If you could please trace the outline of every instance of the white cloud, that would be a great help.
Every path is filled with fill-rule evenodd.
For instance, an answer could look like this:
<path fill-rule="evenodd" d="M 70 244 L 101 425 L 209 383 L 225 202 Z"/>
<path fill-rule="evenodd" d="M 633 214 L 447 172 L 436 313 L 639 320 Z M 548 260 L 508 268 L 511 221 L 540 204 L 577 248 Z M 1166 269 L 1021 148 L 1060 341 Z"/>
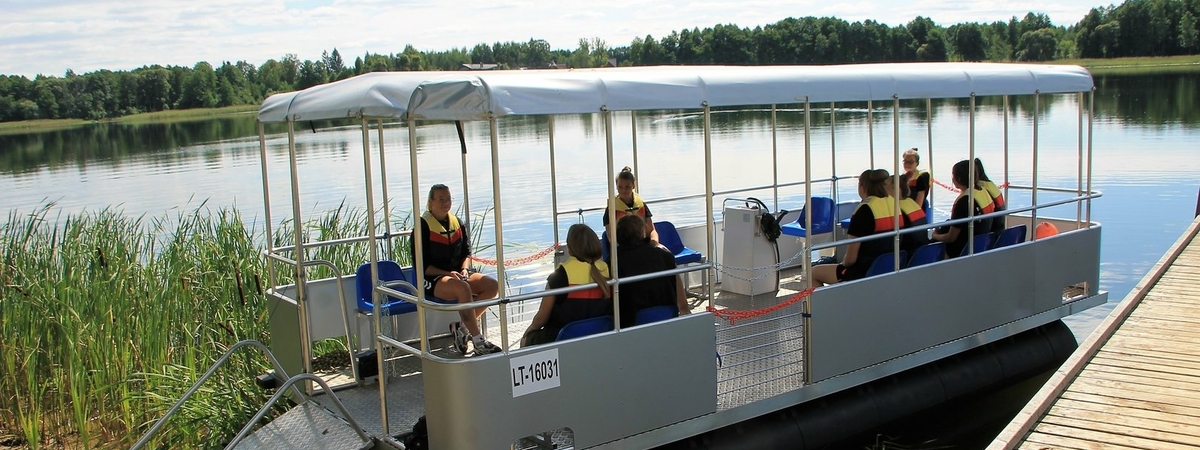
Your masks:
<path fill-rule="evenodd" d="M 613 0 L 603 4 L 578 3 L 565 8 L 566 3 L 544 0 L 509 2 L 451 2 L 428 0 L 317 0 L 281 1 L 211 0 L 203 2 L 149 0 L 43 1 L 36 2 L 3 2 L 6 12 L 0 22 L 0 73 L 33 76 L 37 74 L 60 75 L 70 68 L 79 74 L 100 69 L 127 70 L 154 64 L 191 66 L 197 62 L 247 61 L 256 65 L 292 52 L 302 59 L 317 59 L 322 52 L 336 48 L 348 59 L 366 53 L 399 53 L 407 43 L 423 51 L 471 48 L 474 44 L 544 39 L 555 49 L 575 49 L 580 38 L 600 38 L 611 46 L 626 46 L 635 38 L 651 35 L 659 39 L 679 29 L 729 24 L 751 29 L 790 17 L 831 16 L 853 22 L 867 19 L 898 26 L 921 14 L 945 26 L 963 21 L 988 22 L 1023 16 L 1030 11 L 1046 13 L 1056 25 L 1076 24 L 1096 4 L 1083 0 L 1021 1 L 1002 3 L 931 0 L 886 1 L 866 0 L 844 2 L 749 0 L 740 2 L 671 0 L 650 3 L 634 0 Z"/>

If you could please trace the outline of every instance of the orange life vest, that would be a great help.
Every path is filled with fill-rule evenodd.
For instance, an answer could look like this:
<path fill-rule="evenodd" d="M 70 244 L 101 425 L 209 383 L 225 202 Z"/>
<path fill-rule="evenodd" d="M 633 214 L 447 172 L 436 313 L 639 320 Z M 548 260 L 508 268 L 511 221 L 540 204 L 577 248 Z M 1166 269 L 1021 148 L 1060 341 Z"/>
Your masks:
<path fill-rule="evenodd" d="M 991 196 L 987 191 L 981 188 L 977 188 L 972 190 L 974 202 L 980 211 L 980 215 L 995 212 L 995 205 Z M 966 195 L 965 191 L 964 193 L 960 194 L 956 201 Z"/>

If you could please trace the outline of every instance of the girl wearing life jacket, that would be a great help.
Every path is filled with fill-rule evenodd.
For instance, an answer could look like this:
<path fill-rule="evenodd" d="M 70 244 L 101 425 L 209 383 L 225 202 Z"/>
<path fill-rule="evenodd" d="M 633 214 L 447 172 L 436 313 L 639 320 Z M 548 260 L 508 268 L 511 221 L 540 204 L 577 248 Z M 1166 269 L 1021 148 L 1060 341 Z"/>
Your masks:
<path fill-rule="evenodd" d="M 1006 201 L 1002 191 L 995 183 L 991 181 L 987 175 L 980 159 L 975 158 L 976 178 L 980 185 L 989 195 L 992 199 L 994 207 L 994 211 L 1002 211 L 1006 210 Z M 995 236 L 999 236 L 1006 226 L 1006 221 L 1002 218 L 993 218 L 991 230 Z"/>
<path fill-rule="evenodd" d="M 610 208 L 615 208 L 615 219 L 619 220 L 626 215 L 635 215 L 644 219 L 646 226 L 646 234 L 655 246 L 659 243 L 659 238 L 653 224 L 652 213 L 636 191 L 636 179 L 630 167 L 625 166 L 615 178 L 617 196 L 611 200 L 605 210 L 602 221 L 605 228 L 609 230 L 609 235 L 614 236 L 614 232 L 609 226 L 609 220 Z"/>
<path fill-rule="evenodd" d="M 426 296 L 456 303 L 469 303 L 477 299 L 490 299 L 496 297 L 498 290 L 497 281 L 480 273 L 473 273 L 468 270 L 471 247 L 469 240 L 470 233 L 466 223 L 461 222 L 451 211 L 452 199 L 450 188 L 443 184 L 435 184 L 429 191 L 427 209 L 414 225 L 413 238 L 421 238 L 422 256 L 421 260 L 424 264 L 424 287 Z M 454 338 L 453 347 L 465 355 L 468 340 L 472 341 L 475 356 L 502 351 L 499 347 L 483 338 L 478 318 L 486 311 L 486 307 L 458 311 L 461 321 L 450 324 L 450 331 Z M 415 245 L 411 245 L 414 261 L 419 261 L 415 257 Z"/>
<path fill-rule="evenodd" d="M 900 175 L 899 180 L 900 195 L 896 196 L 892 191 L 897 180 L 889 179 L 886 185 L 891 196 L 900 199 L 900 207 L 902 219 L 902 229 L 914 227 L 923 227 L 929 223 L 925 210 L 909 197 L 908 182 L 905 175 Z M 928 230 L 902 234 L 900 247 L 909 255 L 913 255 L 917 248 L 929 243 Z"/>
<path fill-rule="evenodd" d="M 904 196 L 912 199 L 923 208 L 929 210 L 927 201 L 931 180 L 931 176 L 929 172 L 918 169 L 920 158 L 917 148 L 912 148 L 903 152 L 902 159 L 903 165 L 905 172 L 904 176 L 908 179 L 908 188 L 909 194 Z"/>
<path fill-rule="evenodd" d="M 863 201 L 852 215 L 847 235 L 850 239 L 891 231 L 895 228 L 896 219 L 894 199 L 887 194 L 886 184 L 889 177 L 887 170 L 865 170 L 859 177 L 858 192 Z M 813 278 L 819 286 L 863 278 L 876 256 L 893 251 L 892 239 L 881 237 L 863 242 L 849 244 L 843 260 L 840 264 L 826 264 L 813 267 Z"/>
<path fill-rule="evenodd" d="M 977 183 L 969 189 L 967 187 L 970 182 L 970 161 L 964 160 L 955 164 L 952 169 L 952 180 L 954 184 L 962 193 L 956 200 L 952 209 L 951 220 L 967 218 L 970 212 L 969 208 L 973 208 L 973 215 L 977 216 L 993 212 L 994 208 L 991 197 Z M 960 223 L 938 229 L 932 235 L 932 239 L 947 243 L 947 257 L 952 258 L 960 256 L 969 239 L 967 230 L 970 223 Z M 974 220 L 974 235 L 990 232 L 992 219 L 987 218 Z"/>
<path fill-rule="evenodd" d="M 547 279 L 547 290 L 591 284 L 592 288 L 553 296 L 544 297 L 529 327 L 522 338 L 522 347 L 554 341 L 562 328 L 569 322 L 612 314 L 611 288 L 607 283 L 610 275 L 608 266 L 601 258 L 601 250 L 599 238 L 591 228 L 583 224 L 574 224 L 569 229 L 566 237 L 568 258 Z"/>

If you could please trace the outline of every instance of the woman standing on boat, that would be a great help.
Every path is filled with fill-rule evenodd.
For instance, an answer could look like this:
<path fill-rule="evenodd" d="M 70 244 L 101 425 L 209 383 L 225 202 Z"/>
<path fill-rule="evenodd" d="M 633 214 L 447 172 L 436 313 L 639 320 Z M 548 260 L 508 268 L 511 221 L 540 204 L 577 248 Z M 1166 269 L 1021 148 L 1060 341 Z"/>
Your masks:
<path fill-rule="evenodd" d="M 593 230 L 585 224 L 575 224 L 569 228 L 566 240 L 568 257 L 547 279 L 547 290 L 595 283 L 593 288 L 543 298 L 538 309 L 522 339 L 522 348 L 554 341 L 562 327 L 573 321 L 608 315 L 612 315 L 611 288 L 607 283 L 610 275 L 608 265 L 601 259 L 602 253 L 599 239 Z"/>
<path fill-rule="evenodd" d="M 472 273 L 469 269 L 469 258 L 471 250 L 467 225 L 450 212 L 453 201 L 449 187 L 443 184 L 435 184 L 430 188 L 426 210 L 415 224 L 413 236 L 421 239 L 425 295 L 456 303 L 469 303 L 477 299 L 493 299 L 498 293 L 498 281 L 479 273 Z M 461 321 L 449 324 L 454 348 L 465 355 L 468 340 L 472 341 L 475 356 L 498 352 L 500 348 L 484 338 L 477 320 L 486 310 L 486 306 L 459 311 Z M 409 247 L 415 264 L 415 244 Z"/>
<path fill-rule="evenodd" d="M 657 233 L 653 226 L 652 213 L 636 191 L 636 179 L 630 167 L 625 166 L 615 178 L 617 195 L 606 208 L 602 219 L 604 228 L 609 229 L 610 236 L 615 234 L 609 227 L 609 218 L 610 208 L 615 208 L 615 218 L 619 220 L 626 215 L 635 215 L 644 219 L 647 237 L 655 244 L 659 242 Z"/>
<path fill-rule="evenodd" d="M 892 230 L 895 222 L 895 201 L 887 192 L 886 184 L 890 177 L 886 170 L 878 169 L 868 169 L 859 176 L 858 193 L 863 200 L 852 215 L 847 235 L 852 239 Z M 829 264 L 819 265 L 812 268 L 813 280 L 820 286 L 846 281 L 863 278 L 876 257 L 892 250 L 891 239 L 877 238 L 862 242 L 849 244 L 842 262 L 838 264 Z"/>
<path fill-rule="evenodd" d="M 974 208 L 974 215 L 980 215 L 990 213 L 994 211 L 991 197 L 977 183 L 968 190 L 970 166 L 970 161 L 962 160 L 954 165 L 952 169 L 952 180 L 954 184 L 962 193 L 955 201 L 952 209 L 951 220 L 968 218 L 968 208 Z M 961 223 L 940 228 L 932 234 L 932 239 L 946 243 L 947 257 L 952 258 L 960 256 L 969 239 L 967 230 L 969 223 Z M 992 218 L 974 220 L 974 235 L 991 232 Z"/>

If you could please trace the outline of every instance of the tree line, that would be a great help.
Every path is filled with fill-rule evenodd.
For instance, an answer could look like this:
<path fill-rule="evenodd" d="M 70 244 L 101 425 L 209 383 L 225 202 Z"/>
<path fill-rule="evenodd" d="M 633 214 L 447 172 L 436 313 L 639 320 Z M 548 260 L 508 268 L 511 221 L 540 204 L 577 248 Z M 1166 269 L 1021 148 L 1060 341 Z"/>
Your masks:
<path fill-rule="evenodd" d="M 636 38 L 627 47 L 609 47 L 601 38 L 580 39 L 576 49 L 551 49 L 547 41 L 481 43 L 469 48 L 422 52 L 409 45 L 396 54 L 366 53 L 348 64 L 337 49 L 324 52 L 319 60 L 301 60 L 292 53 L 256 66 L 246 61 L 224 62 L 216 68 L 204 61 L 191 67 L 154 65 L 127 71 L 100 70 L 80 75 L 68 70 L 63 77 L 39 75 L 31 80 L 21 75 L 0 76 L 0 121 L 67 118 L 96 120 L 143 112 L 256 104 L 272 93 L 297 90 L 370 72 L 387 71 L 460 70 L 464 64 L 496 64 L 501 68 L 600 67 L 615 61 L 620 65 L 703 64 L 758 65 L 930 61 L 1045 61 L 1068 58 L 1100 58 L 1142 56 L 1165 56 L 1200 53 L 1200 35 L 1195 18 L 1200 14 L 1200 0 L 1126 0 L 1122 5 L 1092 8 L 1078 24 L 1067 27 L 1053 25 L 1046 14 L 1034 13 L 990 23 L 960 23 L 945 28 L 922 16 L 895 27 L 870 20 L 852 23 L 832 17 L 789 18 L 753 29 L 723 24 L 703 29 L 683 29 L 656 40 L 652 35 Z"/>

